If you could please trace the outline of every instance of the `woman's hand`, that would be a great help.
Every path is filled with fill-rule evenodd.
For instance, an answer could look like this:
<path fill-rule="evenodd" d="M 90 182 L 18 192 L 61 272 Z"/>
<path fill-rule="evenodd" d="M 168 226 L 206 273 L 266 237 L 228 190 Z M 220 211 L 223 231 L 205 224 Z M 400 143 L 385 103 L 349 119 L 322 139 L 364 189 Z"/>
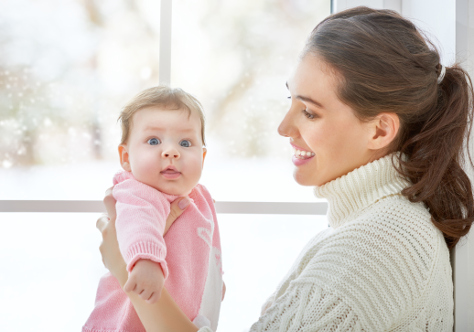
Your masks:
<path fill-rule="evenodd" d="M 96 226 L 102 234 L 103 240 L 99 248 L 101 253 L 103 264 L 119 281 L 122 286 L 126 281 L 126 264 L 120 252 L 117 239 L 115 225 L 116 214 L 115 203 L 116 202 L 112 194 L 113 187 L 107 190 L 103 202 L 106 208 L 107 214 L 101 216 L 97 221 Z M 125 280 L 123 280 L 123 275 L 125 271 Z"/>
<path fill-rule="evenodd" d="M 104 265 L 118 280 L 123 288 L 128 276 L 126 269 L 126 264 L 120 252 L 117 240 L 115 225 L 116 213 L 115 204 L 116 202 L 112 194 L 113 187 L 107 190 L 103 201 L 106 208 L 107 214 L 100 217 L 97 221 L 96 226 L 102 234 L 103 240 L 100 249 Z M 174 222 L 183 212 L 188 207 L 190 200 L 186 196 L 175 201 L 171 204 L 170 213 L 167 219 L 164 234 L 167 232 Z"/>

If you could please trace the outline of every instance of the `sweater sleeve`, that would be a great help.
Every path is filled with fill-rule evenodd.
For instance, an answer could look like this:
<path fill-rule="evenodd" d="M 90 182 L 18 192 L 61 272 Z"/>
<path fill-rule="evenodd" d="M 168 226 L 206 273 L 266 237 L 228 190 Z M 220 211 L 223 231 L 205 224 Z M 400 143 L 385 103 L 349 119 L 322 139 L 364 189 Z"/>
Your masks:
<path fill-rule="evenodd" d="M 270 307 L 251 328 L 250 332 L 270 331 L 293 332 L 291 331 L 306 332 L 322 331 L 333 332 L 359 332 L 364 331 L 358 318 L 354 311 L 333 294 L 329 294 L 319 287 L 311 283 L 292 283 L 291 287 L 279 298 Z M 211 332 L 212 330 L 206 327 L 202 327 L 198 332 Z"/>
<path fill-rule="evenodd" d="M 137 261 L 141 259 L 148 259 L 160 264 L 165 278 L 168 276 L 168 268 L 165 260 L 167 251 L 163 236 L 166 223 L 166 219 L 170 210 L 170 204 L 163 194 L 153 188 L 146 185 L 130 177 L 115 185 L 113 191 L 113 196 L 117 201 L 116 206 L 117 214 L 116 223 L 117 237 L 120 250 L 124 259 L 127 264 L 127 270 L 130 272 Z"/>

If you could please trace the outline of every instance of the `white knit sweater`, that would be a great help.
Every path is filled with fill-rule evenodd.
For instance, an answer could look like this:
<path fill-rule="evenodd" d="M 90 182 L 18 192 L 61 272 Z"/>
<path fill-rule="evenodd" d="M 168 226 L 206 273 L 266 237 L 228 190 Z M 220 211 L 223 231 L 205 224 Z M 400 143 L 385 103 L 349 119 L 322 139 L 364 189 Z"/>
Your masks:
<path fill-rule="evenodd" d="M 431 222 L 429 213 L 424 205 L 411 203 L 399 192 L 408 185 L 393 168 L 390 155 L 359 168 L 346 175 L 315 189 L 316 196 L 329 200 L 328 218 L 331 227 L 315 236 L 306 246 L 283 281 L 264 306 L 259 320 L 251 327 L 251 331 L 419 331 L 453 331 L 453 293 L 452 274 L 447 247 L 442 234 Z"/>

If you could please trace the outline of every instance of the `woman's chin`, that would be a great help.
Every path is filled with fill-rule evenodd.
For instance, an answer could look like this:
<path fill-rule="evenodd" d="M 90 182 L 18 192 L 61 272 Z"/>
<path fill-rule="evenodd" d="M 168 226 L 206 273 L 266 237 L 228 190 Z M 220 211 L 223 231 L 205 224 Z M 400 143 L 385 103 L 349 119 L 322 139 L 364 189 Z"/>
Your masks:
<path fill-rule="evenodd" d="M 293 176 L 295 180 L 299 185 L 304 186 L 321 186 L 326 183 L 329 182 L 323 178 L 313 176 L 311 177 L 305 174 L 301 174 L 298 170 L 299 169 L 295 169 Z"/>
<path fill-rule="evenodd" d="M 294 179 L 299 185 L 304 186 L 315 186 L 314 182 L 315 181 L 308 178 L 308 177 L 301 174 L 299 174 L 298 170 L 295 170 L 294 174 L 293 175 Z"/>

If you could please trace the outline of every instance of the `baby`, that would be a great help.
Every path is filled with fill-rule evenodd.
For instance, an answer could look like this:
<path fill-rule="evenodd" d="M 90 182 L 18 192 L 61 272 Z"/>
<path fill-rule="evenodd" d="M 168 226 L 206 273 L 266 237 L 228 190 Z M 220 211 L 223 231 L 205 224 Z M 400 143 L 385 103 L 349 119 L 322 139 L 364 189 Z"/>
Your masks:
<path fill-rule="evenodd" d="M 159 86 L 145 90 L 137 96 L 125 107 L 120 116 L 122 127 L 122 140 L 119 146 L 120 163 L 124 171 L 115 175 L 114 180 L 113 196 L 117 201 L 116 231 L 120 249 L 130 274 L 124 290 L 137 292 L 146 302 L 153 303 L 158 300 L 164 285 L 185 314 L 199 327 L 206 325 L 216 331 L 223 289 L 219 233 L 213 201 L 207 189 L 198 183 L 201 174 L 206 151 L 204 137 L 204 118 L 201 105 L 194 97 L 180 89 Z M 83 332 L 128 332 L 145 331 L 128 297 L 116 279 L 108 272 L 100 281 L 96 297 L 95 308 L 83 328 Z M 190 196 L 191 203 L 163 237 L 171 202 L 180 196 Z"/>

